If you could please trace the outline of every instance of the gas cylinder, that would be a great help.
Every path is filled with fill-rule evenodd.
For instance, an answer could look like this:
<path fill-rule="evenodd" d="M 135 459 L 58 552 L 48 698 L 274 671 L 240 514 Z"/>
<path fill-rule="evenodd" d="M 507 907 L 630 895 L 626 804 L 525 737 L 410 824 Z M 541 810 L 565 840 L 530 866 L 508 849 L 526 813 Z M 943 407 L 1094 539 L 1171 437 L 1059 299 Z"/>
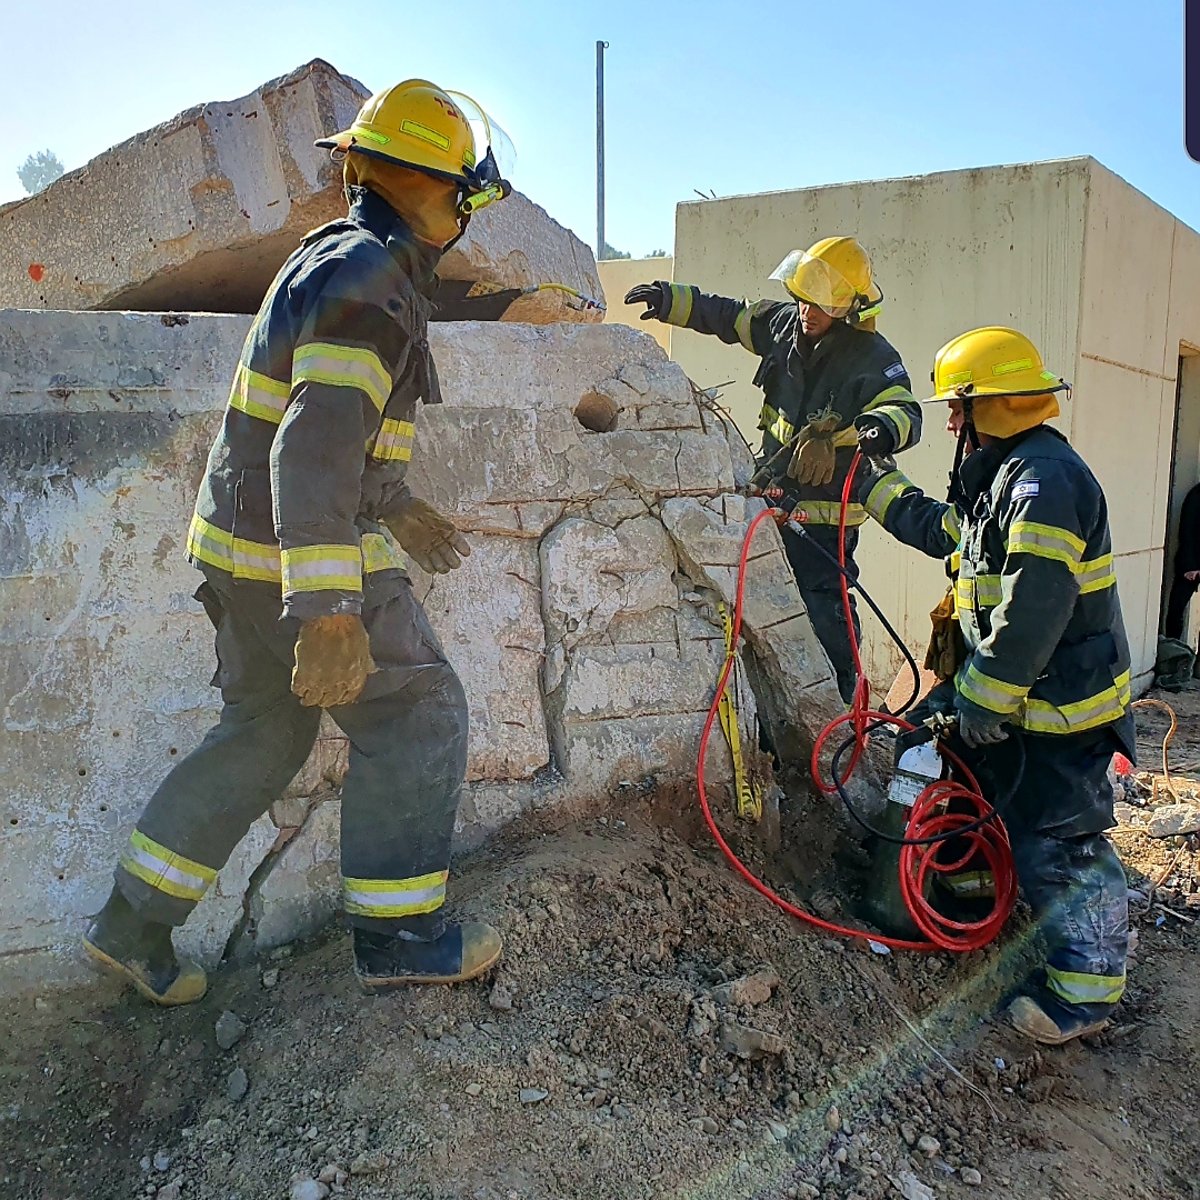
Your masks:
<path fill-rule="evenodd" d="M 945 764 L 931 730 L 920 727 L 897 738 L 895 770 L 889 785 L 883 812 L 875 823 L 880 832 L 892 838 L 903 838 L 915 801 L 927 787 L 943 777 Z M 871 851 L 870 891 L 864 898 L 863 915 L 883 932 L 894 936 L 911 939 L 920 937 L 901 894 L 899 880 L 900 845 L 877 837 Z"/>

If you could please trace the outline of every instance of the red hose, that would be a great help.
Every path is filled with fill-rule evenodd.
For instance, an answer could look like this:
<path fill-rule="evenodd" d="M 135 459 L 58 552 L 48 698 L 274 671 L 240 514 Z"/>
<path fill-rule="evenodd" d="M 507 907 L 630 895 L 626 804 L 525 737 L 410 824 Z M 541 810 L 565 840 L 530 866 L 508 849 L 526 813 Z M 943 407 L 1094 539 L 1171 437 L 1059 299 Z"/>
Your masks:
<path fill-rule="evenodd" d="M 697 765 L 698 795 L 705 822 L 727 861 L 748 884 L 778 907 L 800 921 L 834 935 L 867 940 L 896 949 L 965 952 L 983 948 L 996 937 L 1007 920 L 1016 898 L 1017 882 L 1007 833 L 999 816 L 956 839 L 963 851 L 954 862 L 940 862 L 936 856 L 949 842 L 926 845 L 903 845 L 900 856 L 899 879 L 901 894 L 915 926 L 927 940 L 915 941 L 878 935 L 818 918 L 781 897 L 750 871 L 727 843 L 713 818 L 705 782 L 705 758 L 734 661 L 733 649 L 727 656 L 701 736 Z M 919 840 L 966 827 L 993 813 L 973 775 L 959 759 L 942 747 L 966 782 L 939 780 L 925 788 L 914 805 L 905 833 L 906 839 Z M 849 780 L 865 752 L 868 727 L 881 721 L 907 731 L 915 727 L 901 718 L 869 708 L 870 685 L 862 669 L 859 644 L 855 634 L 846 575 L 841 576 L 842 601 L 858 680 L 849 712 L 825 726 L 813 745 L 811 768 L 814 782 L 824 795 L 833 795 L 837 788 L 821 779 L 820 756 L 835 731 L 848 724 L 853 726 L 854 746 L 843 783 Z M 990 913 L 980 921 L 955 922 L 937 911 L 924 897 L 931 874 L 953 874 L 977 854 L 994 877 L 995 895 Z M 742 627 L 746 571 L 753 534 L 766 519 L 780 520 L 780 511 L 768 507 L 752 519 L 743 540 L 738 570 L 731 647 L 736 648 Z M 843 488 L 839 529 L 839 561 L 844 569 L 846 518 L 851 491 L 860 456 L 856 454 Z"/>

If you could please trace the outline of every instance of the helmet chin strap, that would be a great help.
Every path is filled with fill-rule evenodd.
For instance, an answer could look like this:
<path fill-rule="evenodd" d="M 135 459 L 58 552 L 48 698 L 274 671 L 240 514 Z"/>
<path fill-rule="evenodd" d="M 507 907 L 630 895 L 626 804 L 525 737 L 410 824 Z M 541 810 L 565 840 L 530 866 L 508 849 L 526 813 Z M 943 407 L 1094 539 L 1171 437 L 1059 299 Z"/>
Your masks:
<path fill-rule="evenodd" d="M 947 500 L 965 510 L 968 506 L 968 499 L 960 477 L 960 469 L 967 454 L 966 448 L 969 441 L 972 452 L 981 449 L 981 442 L 974 421 L 973 399 L 968 393 L 960 396 L 963 406 L 963 422 L 958 435 L 955 458 L 949 477 Z"/>

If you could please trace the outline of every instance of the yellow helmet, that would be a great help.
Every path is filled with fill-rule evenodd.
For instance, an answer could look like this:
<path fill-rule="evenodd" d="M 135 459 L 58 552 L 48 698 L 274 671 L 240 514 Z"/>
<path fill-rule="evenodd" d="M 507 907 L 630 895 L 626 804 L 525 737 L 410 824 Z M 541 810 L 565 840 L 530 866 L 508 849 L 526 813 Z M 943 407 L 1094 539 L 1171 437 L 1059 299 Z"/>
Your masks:
<path fill-rule="evenodd" d="M 462 94 L 441 89 L 429 81 L 412 78 L 375 94 L 365 102 L 349 128 L 315 143 L 331 149 L 335 157 L 354 152 L 413 169 L 460 184 L 467 195 L 478 199 L 463 201 L 467 214 L 489 201 L 505 197 L 512 188 L 501 176 L 492 147 L 512 150 L 508 138 L 476 103 Z M 474 124 L 488 141 L 482 160 L 478 160 Z"/>
<path fill-rule="evenodd" d="M 769 278 L 780 280 L 788 292 L 797 300 L 816 305 L 833 318 L 846 318 L 854 325 L 877 315 L 882 306 L 883 294 L 873 281 L 869 256 L 856 239 L 845 235 L 820 239 L 806 251 L 794 250 L 787 255 Z"/>
<path fill-rule="evenodd" d="M 1041 354 L 1030 339 L 1014 329 L 993 326 L 974 329 L 951 340 L 937 352 L 931 378 L 936 392 L 929 402 L 958 400 L 971 401 L 971 418 L 978 432 L 1001 438 L 1009 438 L 1059 415 L 1060 409 L 1055 393 L 1071 389 L 1065 380 L 1045 369 Z"/>

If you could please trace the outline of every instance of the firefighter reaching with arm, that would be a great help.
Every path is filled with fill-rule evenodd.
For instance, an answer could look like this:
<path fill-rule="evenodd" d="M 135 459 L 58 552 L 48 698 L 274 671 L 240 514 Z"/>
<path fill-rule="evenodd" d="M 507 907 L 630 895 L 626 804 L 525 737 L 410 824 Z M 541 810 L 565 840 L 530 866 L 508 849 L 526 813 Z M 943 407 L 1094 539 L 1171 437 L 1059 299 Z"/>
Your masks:
<path fill-rule="evenodd" d="M 909 377 L 898 353 L 873 327 L 884 297 L 872 278 L 870 259 L 856 240 L 847 236 L 821 239 L 807 251 L 792 251 L 770 277 L 783 283 L 791 301 L 742 301 L 704 293 L 694 286 L 662 281 L 635 286 L 625 297 L 626 303 L 648 305 L 642 319 L 654 318 L 741 346 L 760 359 L 753 383 L 765 393 L 760 417 L 762 474 L 778 477 L 796 514 L 803 513 L 807 538 L 786 527 L 782 531 L 787 554 L 814 628 L 832 664 L 843 699 L 849 704 L 855 685 L 853 657 L 842 608 L 839 571 L 836 565 L 841 491 L 856 446 L 873 457 L 906 450 L 920 440 L 922 414 L 909 389 Z M 856 504 L 849 511 L 846 538 L 846 569 L 857 576 L 854 554 L 864 511 Z"/>

